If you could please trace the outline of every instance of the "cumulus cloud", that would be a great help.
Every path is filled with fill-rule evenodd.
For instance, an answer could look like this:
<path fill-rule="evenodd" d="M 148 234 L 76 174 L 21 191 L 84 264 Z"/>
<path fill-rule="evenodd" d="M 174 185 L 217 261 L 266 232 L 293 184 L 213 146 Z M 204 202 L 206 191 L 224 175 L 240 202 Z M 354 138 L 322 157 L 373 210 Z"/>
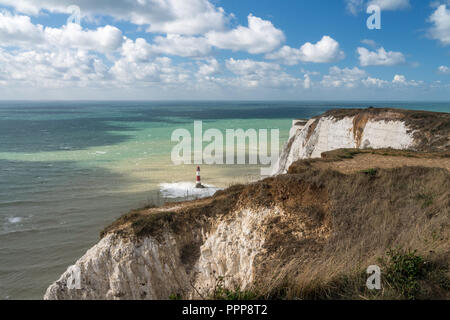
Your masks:
<path fill-rule="evenodd" d="M 376 51 L 369 51 L 368 49 L 361 47 L 357 48 L 357 52 L 359 55 L 359 59 L 360 65 L 364 67 L 369 66 L 393 66 L 405 63 L 405 59 L 404 55 L 400 52 L 395 52 L 391 51 L 387 52 L 384 48 L 380 48 Z"/>
<path fill-rule="evenodd" d="M 373 47 L 377 47 L 377 43 L 373 40 L 369 39 L 365 39 L 361 40 L 361 42 L 362 43 L 368 46 Z"/>
<path fill-rule="evenodd" d="M 278 64 L 266 62 L 250 60 L 251 59 L 240 60 L 236 60 L 232 58 L 227 60 L 226 61 L 226 65 L 229 70 L 235 74 L 240 75 L 255 75 L 265 73 L 269 71 L 278 71 L 282 68 Z"/>
<path fill-rule="evenodd" d="M 7 46 L 13 46 L 20 45 L 24 43 L 35 42 L 42 42 L 44 33 L 42 25 L 34 25 L 31 21 L 30 17 L 21 15 L 13 15 L 7 11 L 0 11 L 0 45 Z"/>
<path fill-rule="evenodd" d="M 284 32 L 274 27 L 274 26 L 271 22 L 254 16 L 250 14 L 248 17 L 248 27 L 240 26 L 230 31 L 221 32 L 213 31 L 206 34 L 209 43 L 214 46 L 221 49 L 227 49 L 235 51 L 246 51 L 252 54 L 259 54 L 269 52 L 279 47 L 281 43 L 285 41 Z"/>
<path fill-rule="evenodd" d="M 409 80 L 408 81 L 404 75 L 402 75 L 396 74 L 393 79 L 392 82 L 394 85 L 401 86 L 411 86 L 416 87 L 424 83 L 421 81 Z"/>
<path fill-rule="evenodd" d="M 210 59 L 205 63 L 199 65 L 199 69 L 198 70 L 197 75 L 202 78 L 208 78 L 211 76 L 218 74 L 220 71 L 220 65 L 218 61 L 216 59 L 212 58 L 213 59 Z"/>
<path fill-rule="evenodd" d="M 365 71 L 356 67 L 352 68 L 353 69 L 347 68 L 342 69 L 336 66 L 329 68 L 329 74 L 324 76 L 321 82 L 323 86 L 328 87 L 342 87 L 353 88 L 357 86 L 361 81 L 361 79 L 367 76 Z"/>
<path fill-rule="evenodd" d="M 343 51 L 341 51 L 339 43 L 329 36 L 323 36 L 321 40 L 314 44 L 308 42 L 306 43 L 298 49 L 292 48 L 288 46 L 284 46 L 276 52 L 265 55 L 267 59 L 278 60 L 288 65 L 295 65 L 301 62 L 326 63 L 333 62 L 343 59 L 345 55 Z"/>
<path fill-rule="evenodd" d="M 391 11 L 402 10 L 406 9 L 410 7 L 410 1 L 408 0 L 351 0 L 346 0 L 346 8 L 351 14 L 356 15 L 361 12 L 365 10 L 369 5 L 375 5 L 379 6 L 382 10 Z"/>
<path fill-rule="evenodd" d="M 9 52 L 0 48 L 0 77 L 13 82 L 19 81 L 24 84 L 28 84 L 33 86 L 37 85 L 41 87 L 61 87 L 67 85 L 85 86 L 92 81 L 98 82 L 108 78 L 108 69 L 98 57 L 81 50 L 76 52 L 71 51 L 43 52 L 30 51 L 18 52 Z"/>
<path fill-rule="evenodd" d="M 364 3 L 364 0 L 346 0 L 346 7 L 349 12 L 354 15 L 358 14 L 361 10 L 362 11 Z"/>
<path fill-rule="evenodd" d="M 446 66 L 439 66 L 438 68 L 438 72 L 442 74 L 450 74 L 450 67 Z"/>
<path fill-rule="evenodd" d="M 184 34 L 192 35 L 205 33 L 211 30 L 222 30 L 227 20 L 224 9 L 215 7 L 209 0 L 118 0 L 114 1 L 108 0 L 20 0 L 0 0 L 0 4 L 13 7 L 16 11 L 24 13 L 37 15 L 44 10 L 51 12 L 70 14 L 69 6 L 75 5 L 80 7 L 83 15 L 98 16 L 110 16 L 120 20 L 124 20 L 139 25 L 148 26 L 148 31 L 165 33 Z"/>
<path fill-rule="evenodd" d="M 0 46 L 14 46 L 28 48 L 31 46 L 42 48 L 49 47 L 66 48 L 74 48 L 86 50 L 92 50 L 105 53 L 116 50 L 121 47 L 123 40 L 122 32 L 117 28 L 109 25 L 92 30 L 84 30 L 79 24 L 69 24 L 60 28 L 43 27 L 42 25 L 34 25 L 28 16 L 18 15 L 13 15 L 6 11 L 0 13 Z"/>
<path fill-rule="evenodd" d="M 169 35 L 165 36 L 156 36 L 153 43 L 148 43 L 144 38 L 138 38 L 134 41 L 130 39 L 126 39 L 123 44 L 121 50 L 122 54 L 130 61 L 146 61 L 159 55 L 169 55 L 185 57 L 203 57 L 208 55 L 211 50 L 211 46 L 207 43 L 206 38 L 175 35 Z"/>
<path fill-rule="evenodd" d="M 168 36 L 157 36 L 154 40 L 153 50 L 158 53 L 162 54 L 179 56 L 184 57 L 199 57 L 204 56 L 209 54 L 211 50 L 211 46 L 208 42 L 206 38 L 202 37 L 197 37 L 183 36 L 171 34 L 166 35 Z"/>
<path fill-rule="evenodd" d="M 77 24 L 71 24 L 58 28 L 45 28 L 44 33 L 45 38 L 48 43 L 59 47 L 66 47 L 89 50 L 94 50 L 100 52 L 107 52 L 114 51 L 121 47 L 123 40 L 122 32 L 117 28 L 109 25 L 95 29 L 97 30 L 83 30 L 81 26 Z"/>
<path fill-rule="evenodd" d="M 391 11 L 397 10 L 401 10 L 406 9 L 410 7 L 410 1 L 408 0 L 372 0 L 368 2 L 368 6 L 373 5 L 375 5 L 379 6 L 382 10 L 393 10 Z"/>
<path fill-rule="evenodd" d="M 252 54 L 264 53 L 272 50 L 278 47 L 284 39 L 284 35 L 282 31 L 275 28 L 271 22 L 249 15 L 248 18 L 248 27 L 240 26 L 233 30 L 221 32 L 210 32 L 203 36 L 190 36 L 174 34 L 168 34 L 165 36 L 158 36 L 154 38 L 153 43 L 143 43 L 144 39 L 140 40 L 141 50 L 145 51 L 145 55 L 153 54 L 168 55 L 172 55 L 184 57 L 204 57 L 210 54 L 212 47 L 216 47 L 220 49 L 229 49 L 235 51 L 246 51 Z M 126 45 L 132 47 L 131 42 Z"/>
<path fill-rule="evenodd" d="M 124 42 L 121 49 L 121 53 L 125 60 L 132 62 L 146 62 L 153 58 L 155 54 L 151 46 L 145 39 L 141 38 L 137 38 L 135 41 L 128 39 Z"/>
<path fill-rule="evenodd" d="M 147 62 L 132 61 L 123 58 L 116 61 L 109 72 L 119 81 L 128 84 L 138 85 L 139 86 L 151 84 L 159 84 L 172 85 L 184 83 L 190 76 L 181 68 L 173 65 L 171 59 L 166 57 L 159 57 Z"/>
<path fill-rule="evenodd" d="M 363 79 L 362 82 L 366 87 L 376 87 L 381 88 L 385 86 L 390 83 L 388 81 L 376 78 L 373 78 L 369 76 L 367 79 Z"/>
<path fill-rule="evenodd" d="M 239 77 L 232 80 L 232 84 L 236 86 L 242 86 L 251 88 L 264 87 L 274 87 L 278 88 L 285 87 L 297 87 L 303 84 L 303 80 L 294 77 L 284 72 L 278 64 L 260 61 L 256 61 L 248 59 L 242 60 L 236 60 L 233 58 L 226 60 L 226 68 Z"/>
<path fill-rule="evenodd" d="M 433 13 L 428 20 L 434 25 L 429 31 L 430 36 L 434 39 L 438 40 L 441 44 L 446 46 L 450 44 L 450 12 L 445 4 L 439 6 Z"/>

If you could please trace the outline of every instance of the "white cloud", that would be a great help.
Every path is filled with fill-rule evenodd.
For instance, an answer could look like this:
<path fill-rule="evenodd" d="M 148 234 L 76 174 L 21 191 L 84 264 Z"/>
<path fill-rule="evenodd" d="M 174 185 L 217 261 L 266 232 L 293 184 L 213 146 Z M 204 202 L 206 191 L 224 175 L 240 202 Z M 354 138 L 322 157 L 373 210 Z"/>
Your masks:
<path fill-rule="evenodd" d="M 128 38 L 123 44 L 121 50 L 122 55 L 127 61 L 132 62 L 145 62 L 150 61 L 154 54 L 152 47 L 144 38 L 138 38 L 134 41 Z"/>
<path fill-rule="evenodd" d="M 363 79 L 362 82 L 366 87 L 376 87 L 381 88 L 387 85 L 389 82 L 385 80 L 369 77 L 367 79 Z"/>
<path fill-rule="evenodd" d="M 395 75 L 393 81 L 392 81 L 393 83 L 404 84 L 406 83 L 406 77 L 403 75 Z"/>
<path fill-rule="evenodd" d="M 207 63 L 200 64 L 197 74 L 198 76 L 203 78 L 207 78 L 214 75 L 218 74 L 220 71 L 220 65 L 218 61 L 213 58 L 207 61 Z"/>
<path fill-rule="evenodd" d="M 265 73 L 269 71 L 278 71 L 282 69 L 278 64 L 266 62 L 250 60 L 251 59 L 241 60 L 236 60 L 232 58 L 227 60 L 226 61 L 226 65 L 229 70 L 235 74 L 240 75 L 254 75 L 261 74 Z"/>
<path fill-rule="evenodd" d="M 362 47 L 358 47 L 357 51 L 359 55 L 359 59 L 360 65 L 365 67 L 368 66 L 393 66 L 405 63 L 405 59 L 404 55 L 400 52 L 395 52 L 391 51 L 387 52 L 384 48 L 380 48 L 376 51 L 370 51 L 367 49 Z"/>
<path fill-rule="evenodd" d="M 121 31 L 115 27 L 108 25 L 104 27 L 100 27 L 95 30 L 83 30 L 81 26 L 77 24 L 71 24 L 58 28 L 45 28 L 44 34 L 48 44 L 60 47 L 81 49 L 98 51 L 99 52 L 108 52 L 117 50 L 121 47 L 123 40 L 123 36 Z"/>
<path fill-rule="evenodd" d="M 7 11 L 0 11 L 0 46 L 15 46 L 31 42 L 41 42 L 43 39 L 43 26 L 39 25 L 34 25 L 31 20 L 28 16 L 18 15 L 13 15 Z"/>
<path fill-rule="evenodd" d="M 305 89 L 310 89 L 312 84 L 312 82 L 309 74 L 305 74 L 304 77 L 304 84 L 303 84 Z"/>
<path fill-rule="evenodd" d="M 357 86 L 361 81 L 361 79 L 367 76 L 365 71 L 355 67 L 353 69 L 347 68 L 341 69 L 336 66 L 330 68 L 328 75 L 324 75 L 323 79 L 321 82 L 323 86 L 328 87 L 342 87 L 353 88 Z"/>
<path fill-rule="evenodd" d="M 393 11 L 406 9 L 410 7 L 410 1 L 408 0 L 372 0 L 368 2 L 368 6 L 371 5 L 377 5 L 383 10 L 391 10 Z"/>
<path fill-rule="evenodd" d="M 299 49 L 292 48 L 288 46 L 283 46 L 281 49 L 274 53 L 267 54 L 266 59 L 278 60 L 288 65 L 294 65 L 300 62 L 328 63 L 337 61 L 343 59 L 345 56 L 344 52 L 340 50 L 339 42 L 328 36 L 323 36 L 321 40 L 314 44 L 307 42 Z"/>
<path fill-rule="evenodd" d="M 70 13 L 69 6 L 76 5 L 80 7 L 83 15 L 98 16 L 110 16 L 120 20 L 126 20 L 138 25 L 148 26 L 148 31 L 165 33 L 184 34 L 192 35 L 205 33 L 211 30 L 222 30 L 227 20 L 223 8 L 217 8 L 207 0 L 117 0 L 113 1 L 109 0 L 33 0 L 0 0 L 0 4 L 11 6 L 20 12 L 37 15 L 43 10 L 60 13 Z"/>
<path fill-rule="evenodd" d="M 444 46 L 450 45 L 450 9 L 449 11 L 444 3 L 438 7 L 430 17 L 429 21 L 435 25 L 429 30 L 430 36 L 434 39 L 439 40 Z"/>
<path fill-rule="evenodd" d="M 0 78 L 9 80 L 12 84 L 18 81 L 24 84 L 41 87 L 61 87 L 69 85 L 72 86 L 84 86 L 93 81 L 97 84 L 101 81 L 107 79 L 107 68 L 99 58 L 84 51 L 73 52 L 68 50 L 55 52 L 38 52 L 34 51 L 14 52 L 11 53 L 0 48 Z"/>
<path fill-rule="evenodd" d="M 364 4 L 364 0 L 346 0 L 346 7 L 348 11 L 354 15 L 358 14 L 362 9 Z"/>
<path fill-rule="evenodd" d="M 407 80 L 405 76 L 403 75 L 396 74 L 394 77 L 394 79 L 392 81 L 393 84 L 399 86 L 409 86 L 416 87 L 424 83 L 422 82 L 424 81 Z"/>
<path fill-rule="evenodd" d="M 247 59 L 245 60 L 236 60 L 233 58 L 226 60 L 226 68 L 239 77 L 238 78 L 230 80 L 232 85 L 237 86 L 242 86 L 250 88 L 267 87 L 276 88 L 297 87 L 305 82 L 304 81 L 296 78 L 284 72 L 278 64 Z"/>
<path fill-rule="evenodd" d="M 369 39 L 365 39 L 361 40 L 361 42 L 362 43 L 368 46 L 373 47 L 377 47 L 377 43 L 373 40 Z"/>
<path fill-rule="evenodd" d="M 184 83 L 189 77 L 185 70 L 173 65 L 171 59 L 166 57 L 159 57 L 154 60 L 147 62 L 131 61 L 124 58 L 117 60 L 112 67 L 110 71 L 111 73 L 119 83 L 124 83 L 132 85 L 142 86 L 150 84 L 160 84 L 171 85 Z"/>
<path fill-rule="evenodd" d="M 18 15 L 13 15 L 6 11 L 0 12 L 0 46 L 16 46 L 28 49 L 31 47 L 37 47 L 42 48 L 55 47 L 61 49 L 73 48 L 85 50 L 91 50 L 101 52 L 108 52 L 116 50 L 121 47 L 123 40 L 123 36 L 121 31 L 115 27 L 109 25 L 92 30 L 83 30 L 81 26 L 77 24 L 71 24 L 58 28 L 44 27 L 40 25 L 34 25 L 28 16 Z"/>
<path fill-rule="evenodd" d="M 206 34 L 209 43 L 214 46 L 221 49 L 229 49 L 235 51 L 246 51 L 252 54 L 259 54 L 272 51 L 278 47 L 285 39 L 284 33 L 280 30 L 274 27 L 271 22 L 254 16 L 250 14 L 248 17 L 248 27 L 240 26 L 230 31 L 222 32 L 212 31 Z"/>
<path fill-rule="evenodd" d="M 211 46 L 207 43 L 206 39 L 201 37 L 194 37 L 175 35 L 168 35 L 164 37 L 162 36 L 155 37 L 154 43 L 148 43 L 144 38 L 139 38 L 134 41 L 130 39 L 126 39 L 121 48 L 122 55 L 126 57 L 127 60 L 132 61 L 147 61 L 159 55 L 171 55 L 185 57 L 202 57 L 209 54 L 211 50 Z"/>
<path fill-rule="evenodd" d="M 166 37 L 159 36 L 154 39 L 155 44 L 153 47 L 154 51 L 161 54 L 181 56 L 182 57 L 201 57 L 209 54 L 211 50 L 211 47 L 208 43 L 207 39 L 203 37 L 196 37 L 184 36 L 169 34 Z"/>
<path fill-rule="evenodd" d="M 356 15 L 361 12 L 365 10 L 368 6 L 373 5 L 378 5 L 382 10 L 391 11 L 402 10 L 406 9 L 410 7 L 410 0 L 367 0 L 369 1 L 361 0 L 346 0 L 346 8 L 351 14 Z"/>
<path fill-rule="evenodd" d="M 444 74 L 450 74 L 450 67 L 446 66 L 439 66 L 438 68 L 438 72 Z"/>

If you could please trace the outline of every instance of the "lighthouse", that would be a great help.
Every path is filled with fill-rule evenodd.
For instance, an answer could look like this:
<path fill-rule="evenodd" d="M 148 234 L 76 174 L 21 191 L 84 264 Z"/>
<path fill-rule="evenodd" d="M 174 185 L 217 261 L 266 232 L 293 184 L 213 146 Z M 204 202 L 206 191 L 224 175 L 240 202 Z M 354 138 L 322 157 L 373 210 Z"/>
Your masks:
<path fill-rule="evenodd" d="M 201 166 L 197 166 L 196 173 L 196 188 L 203 188 L 205 187 L 201 184 L 200 167 Z"/>

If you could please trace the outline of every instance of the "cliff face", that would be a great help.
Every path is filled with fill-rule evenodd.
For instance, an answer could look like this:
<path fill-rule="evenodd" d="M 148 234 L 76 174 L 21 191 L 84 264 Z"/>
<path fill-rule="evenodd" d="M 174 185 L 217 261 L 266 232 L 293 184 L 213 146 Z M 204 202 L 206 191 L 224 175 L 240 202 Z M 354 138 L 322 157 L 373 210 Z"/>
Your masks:
<path fill-rule="evenodd" d="M 323 152 L 344 148 L 371 149 L 390 148 L 400 150 L 417 150 L 422 151 L 449 150 L 449 139 L 448 134 L 450 119 L 450 114 L 390 109 L 369 109 L 361 110 L 355 109 L 347 110 L 332 110 L 319 117 L 309 120 L 305 125 L 304 121 L 294 122 L 288 142 L 284 148 L 279 161 L 274 167 L 273 174 L 282 174 L 287 172 L 291 164 L 300 159 L 319 158 Z"/>
<path fill-rule="evenodd" d="M 442 128 L 448 125 L 448 119 L 441 124 L 431 121 L 436 134 L 427 137 L 428 129 L 418 129 L 413 121 L 404 116 L 370 110 L 353 114 L 332 113 L 307 121 L 296 121 L 277 172 L 284 172 L 290 167 L 289 174 L 276 176 L 248 185 L 238 185 L 217 193 L 212 198 L 133 211 L 119 219 L 101 233 L 102 239 L 47 289 L 44 299 L 166 299 L 174 295 L 192 299 L 213 297 L 218 286 L 258 292 L 262 297 L 300 297 L 318 283 L 334 282 L 337 277 L 372 264 L 390 248 L 403 246 L 448 257 L 450 250 L 448 217 L 450 181 L 450 162 L 448 154 L 438 154 L 390 151 L 351 153 L 354 159 L 348 159 L 347 153 L 340 157 L 339 152 L 325 153 L 326 159 L 293 162 L 297 159 L 317 157 L 326 149 L 353 146 L 364 148 L 391 147 L 401 149 L 411 148 L 422 149 L 427 138 L 436 150 L 448 150 L 448 134 Z M 68 286 L 79 273 L 79 289 Z M 381 168 L 367 173 L 361 171 L 369 168 Z"/>
<path fill-rule="evenodd" d="M 199 228 L 188 223 L 182 233 L 166 229 L 153 236 L 137 237 L 133 236 L 129 237 L 116 232 L 109 233 L 63 274 L 60 279 L 48 288 L 44 298 L 49 300 L 70 299 L 150 299 L 154 300 L 167 299 L 172 295 L 178 294 L 186 298 L 195 299 L 209 297 L 219 280 L 223 276 L 223 286 L 230 287 L 237 285 L 243 289 L 251 285 L 254 279 L 254 265 L 255 257 L 260 254 L 265 241 L 264 228 L 269 218 L 280 214 L 277 208 L 258 210 L 246 208 L 227 213 L 226 219 L 217 217 L 209 229 L 209 222 L 204 223 L 206 228 Z M 73 278 L 73 270 L 79 270 L 81 289 L 69 289 L 67 285 Z"/>

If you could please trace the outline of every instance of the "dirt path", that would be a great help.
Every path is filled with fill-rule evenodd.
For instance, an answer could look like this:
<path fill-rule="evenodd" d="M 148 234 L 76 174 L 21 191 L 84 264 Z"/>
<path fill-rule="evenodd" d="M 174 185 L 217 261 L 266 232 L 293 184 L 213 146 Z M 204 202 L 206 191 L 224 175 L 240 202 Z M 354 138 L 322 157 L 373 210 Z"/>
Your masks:
<path fill-rule="evenodd" d="M 405 166 L 412 166 L 435 167 L 444 168 L 450 171 L 450 158 L 419 158 L 396 156 L 385 156 L 373 154 L 358 154 L 360 155 L 355 155 L 353 159 L 349 159 L 333 162 L 318 162 L 313 164 L 316 167 L 325 169 L 330 168 L 347 174 L 371 168 L 393 168 Z"/>

